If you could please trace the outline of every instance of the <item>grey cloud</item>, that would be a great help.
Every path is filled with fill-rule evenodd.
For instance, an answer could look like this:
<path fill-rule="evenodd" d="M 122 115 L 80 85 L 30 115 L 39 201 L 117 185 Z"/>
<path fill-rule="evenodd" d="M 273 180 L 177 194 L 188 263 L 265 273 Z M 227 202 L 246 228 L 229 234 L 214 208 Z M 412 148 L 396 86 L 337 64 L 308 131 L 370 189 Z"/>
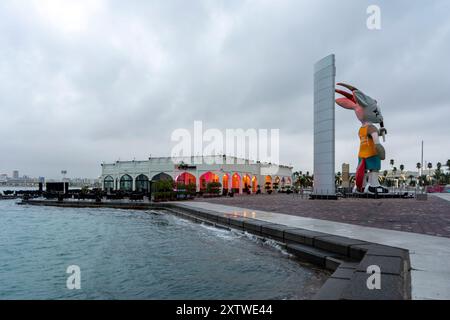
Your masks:
<path fill-rule="evenodd" d="M 312 67 L 315 61 L 330 53 L 337 54 L 338 80 L 350 82 L 379 100 L 390 132 L 387 144 L 388 156 L 413 168 L 419 157 L 415 147 L 422 138 L 427 141 L 427 157 L 433 162 L 444 161 L 449 157 L 448 126 L 440 115 L 448 113 L 450 78 L 446 62 L 450 46 L 449 3 L 444 0 L 425 4 L 406 1 L 379 1 L 382 11 L 382 31 L 369 31 L 366 27 L 366 8 L 372 1 L 189 1 L 101 1 L 97 11 L 88 15 L 87 28 L 74 32 L 63 30 L 64 19 L 46 19 L 28 2 L 3 1 L 0 5 L 0 116 L 1 151 L 0 172 L 18 169 L 32 175 L 56 176 L 63 165 L 74 176 L 98 176 L 100 162 L 170 154 L 170 133 L 181 126 L 192 130 L 193 120 L 203 120 L 206 127 L 229 128 L 281 128 L 281 161 L 304 171 L 312 169 Z M 358 122 L 351 112 L 337 109 L 337 164 L 344 162 L 355 163 Z"/>

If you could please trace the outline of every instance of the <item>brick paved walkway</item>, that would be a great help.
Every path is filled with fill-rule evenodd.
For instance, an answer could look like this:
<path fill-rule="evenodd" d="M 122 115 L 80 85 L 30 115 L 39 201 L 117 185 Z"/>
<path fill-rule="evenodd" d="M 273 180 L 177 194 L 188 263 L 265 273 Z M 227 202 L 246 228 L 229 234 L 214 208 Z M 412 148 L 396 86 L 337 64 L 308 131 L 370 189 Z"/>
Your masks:
<path fill-rule="evenodd" d="M 411 199 L 388 199 L 384 200 L 362 199 L 341 199 L 337 201 L 315 201 L 303 199 L 296 195 L 276 194 L 278 195 L 264 195 L 238 196 L 231 198 L 198 199 L 194 201 L 209 202 L 250 209 L 274 212 L 352 224 L 401 231 L 417 233 L 450 238 L 450 202 L 430 195 L 428 201 L 422 202 Z"/>

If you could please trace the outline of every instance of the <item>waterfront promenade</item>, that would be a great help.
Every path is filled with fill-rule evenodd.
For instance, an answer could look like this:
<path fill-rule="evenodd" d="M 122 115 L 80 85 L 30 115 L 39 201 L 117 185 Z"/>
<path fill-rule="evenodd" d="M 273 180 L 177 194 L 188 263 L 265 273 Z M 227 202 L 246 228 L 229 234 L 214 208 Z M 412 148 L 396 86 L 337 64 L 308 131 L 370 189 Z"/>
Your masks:
<path fill-rule="evenodd" d="M 384 200 L 366 199 L 341 199 L 337 201 L 309 200 L 307 196 L 301 197 L 297 195 L 276 194 L 278 195 L 238 196 L 227 198 L 196 199 L 199 201 L 257 210 L 282 213 L 302 217 L 339 222 L 377 228 L 416 233 L 450 238 L 450 200 L 450 194 L 443 194 L 438 197 L 430 194 L 427 201 L 418 201 L 414 199 L 388 199 Z"/>
<path fill-rule="evenodd" d="M 325 220 L 323 215 L 321 219 L 302 217 L 297 214 L 287 214 L 272 212 L 269 207 L 265 211 L 220 204 L 220 199 L 207 202 L 197 201 L 184 203 L 190 207 L 212 210 L 220 213 L 251 217 L 259 220 L 336 235 L 407 249 L 410 251 L 410 255 L 412 270 L 412 299 L 450 299 L 450 238 L 433 236 L 422 234 L 362 226 L 354 224 Z M 221 198 L 221 201 L 230 203 L 238 201 L 249 201 L 254 207 L 257 200 L 261 201 L 262 197 L 235 198 L 230 201 Z M 300 203 L 299 208 L 309 203 L 312 208 L 316 208 L 311 214 L 319 213 L 320 207 L 326 207 L 320 202 L 306 201 Z M 329 202 L 328 206 L 334 209 L 335 214 L 341 212 L 341 208 L 345 208 L 346 200 L 336 202 Z M 433 200 L 444 200 L 431 197 L 430 201 L 422 204 L 414 200 L 409 200 L 420 209 L 422 205 L 437 203 L 442 206 L 442 203 Z M 273 196 L 274 206 L 285 196 Z M 385 208 L 395 207 L 395 205 L 388 203 Z M 380 207 L 384 204 L 378 200 Z M 428 214 L 433 215 L 432 208 Z M 373 203 L 371 208 L 377 207 Z M 376 216 L 377 211 L 371 213 Z M 447 203 L 443 201 L 444 207 Z M 448 221 L 444 227 L 449 225 Z M 284 200 L 288 199 L 287 195 Z"/>

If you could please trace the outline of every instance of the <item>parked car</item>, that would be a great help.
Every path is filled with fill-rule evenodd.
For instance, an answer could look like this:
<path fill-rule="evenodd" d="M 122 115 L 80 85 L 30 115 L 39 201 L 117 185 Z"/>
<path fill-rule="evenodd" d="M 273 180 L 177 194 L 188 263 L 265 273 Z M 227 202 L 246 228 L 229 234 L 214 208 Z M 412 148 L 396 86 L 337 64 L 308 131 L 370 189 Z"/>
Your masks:
<path fill-rule="evenodd" d="M 443 193 L 446 187 L 438 185 L 434 186 L 428 186 L 427 189 L 427 193 Z"/>

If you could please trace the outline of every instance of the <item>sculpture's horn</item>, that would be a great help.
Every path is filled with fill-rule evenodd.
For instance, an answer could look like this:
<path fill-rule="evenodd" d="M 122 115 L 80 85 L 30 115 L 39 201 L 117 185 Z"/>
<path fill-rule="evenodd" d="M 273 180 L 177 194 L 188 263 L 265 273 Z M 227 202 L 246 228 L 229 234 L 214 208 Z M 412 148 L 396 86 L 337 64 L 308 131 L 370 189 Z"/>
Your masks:
<path fill-rule="evenodd" d="M 348 84 L 342 83 L 337 83 L 337 85 L 342 86 L 352 91 L 354 91 L 358 90 L 358 89 Z"/>
<path fill-rule="evenodd" d="M 335 92 L 340 94 L 353 101 L 354 101 L 354 98 L 352 94 L 348 92 L 342 90 L 336 89 Z"/>

